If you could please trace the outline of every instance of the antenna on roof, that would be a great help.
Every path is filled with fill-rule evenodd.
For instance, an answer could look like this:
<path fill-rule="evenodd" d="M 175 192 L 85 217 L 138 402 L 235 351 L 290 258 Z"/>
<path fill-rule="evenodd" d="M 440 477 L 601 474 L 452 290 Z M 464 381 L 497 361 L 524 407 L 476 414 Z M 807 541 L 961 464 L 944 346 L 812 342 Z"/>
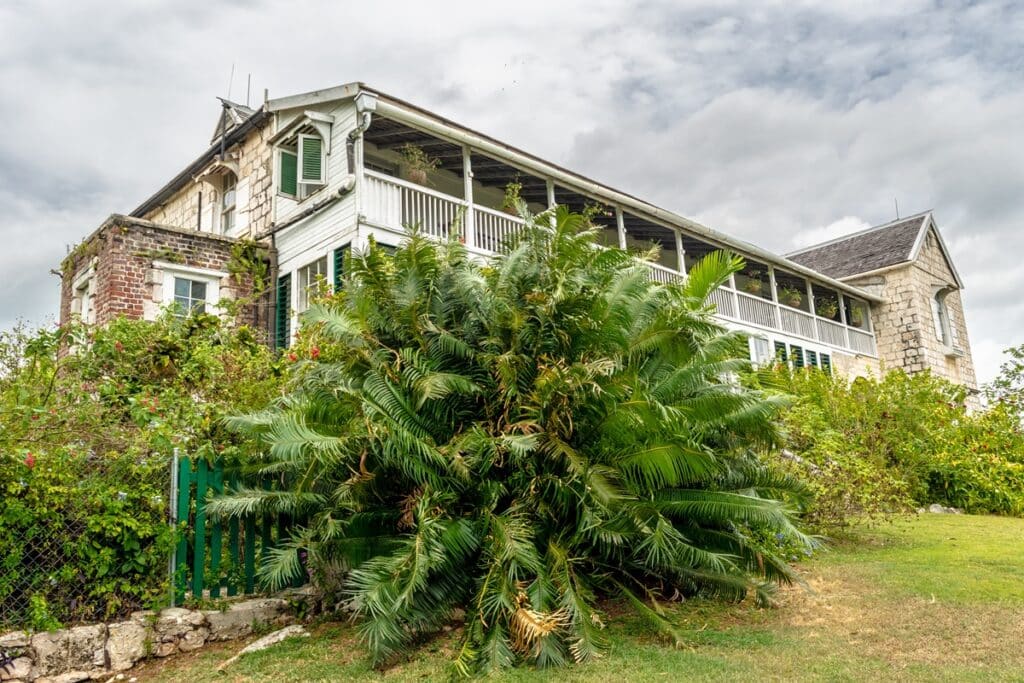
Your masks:
<path fill-rule="evenodd" d="M 900 217 L 898 204 L 898 200 L 894 197 L 895 208 L 896 214 L 896 218 L 898 221 Z"/>
<path fill-rule="evenodd" d="M 233 77 L 235 69 L 234 61 L 231 66 L 231 70 L 230 73 L 226 99 L 230 99 L 233 82 Z"/>
<path fill-rule="evenodd" d="M 250 102 L 251 80 L 251 72 L 247 75 L 247 79 L 246 102 L 246 107 L 250 107 Z"/>

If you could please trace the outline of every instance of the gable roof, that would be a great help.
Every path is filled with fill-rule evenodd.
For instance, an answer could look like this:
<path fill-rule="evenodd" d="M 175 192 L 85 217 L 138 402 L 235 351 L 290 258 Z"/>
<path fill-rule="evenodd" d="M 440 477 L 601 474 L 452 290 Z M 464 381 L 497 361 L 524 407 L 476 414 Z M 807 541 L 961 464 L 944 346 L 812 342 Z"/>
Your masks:
<path fill-rule="evenodd" d="M 912 262 L 917 259 L 929 229 L 933 229 L 940 247 L 959 288 L 963 286 L 943 239 L 937 228 L 931 210 L 900 219 L 786 254 L 787 258 L 838 280 L 843 280 L 863 274 Z"/>
<path fill-rule="evenodd" d="M 230 131 L 243 123 L 251 117 L 257 111 L 247 106 L 233 102 L 224 98 L 217 98 L 222 104 L 222 111 L 218 116 L 217 123 L 213 134 L 211 138 L 211 144 L 215 143 L 222 135 Z"/>

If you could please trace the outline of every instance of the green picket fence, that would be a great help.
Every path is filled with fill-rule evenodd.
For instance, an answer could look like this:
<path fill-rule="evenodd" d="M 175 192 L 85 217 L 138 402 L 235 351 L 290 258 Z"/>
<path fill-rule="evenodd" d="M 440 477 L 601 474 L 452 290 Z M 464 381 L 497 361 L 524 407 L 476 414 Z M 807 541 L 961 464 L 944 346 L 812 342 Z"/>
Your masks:
<path fill-rule="evenodd" d="M 176 523 L 185 530 L 180 536 L 173 556 L 172 573 L 175 606 L 183 604 L 189 592 L 194 598 L 207 595 L 213 599 L 257 592 L 257 560 L 290 535 L 295 521 L 284 515 L 264 515 L 225 521 L 208 518 L 206 506 L 209 497 L 237 487 L 242 480 L 249 487 L 258 484 L 267 489 L 274 488 L 270 481 L 255 482 L 226 467 L 223 460 L 218 459 L 211 464 L 204 458 L 181 457 L 177 460 L 176 483 Z M 302 579 L 292 585 L 302 585 Z"/>

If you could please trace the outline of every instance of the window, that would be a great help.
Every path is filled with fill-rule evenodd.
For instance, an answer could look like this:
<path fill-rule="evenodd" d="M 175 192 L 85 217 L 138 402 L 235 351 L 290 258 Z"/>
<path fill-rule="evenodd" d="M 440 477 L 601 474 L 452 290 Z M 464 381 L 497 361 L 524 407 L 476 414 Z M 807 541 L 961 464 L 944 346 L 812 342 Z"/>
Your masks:
<path fill-rule="evenodd" d="M 299 134 L 289 143 L 281 146 L 278 151 L 278 193 L 300 201 L 308 197 L 326 185 L 326 155 L 323 138 L 318 135 L 308 134 Z"/>
<path fill-rule="evenodd" d="M 751 347 L 751 357 L 752 363 L 756 366 L 761 366 L 770 364 L 773 358 L 771 347 L 767 338 L 759 337 L 750 337 Z"/>
<path fill-rule="evenodd" d="M 233 231 L 235 226 L 236 206 L 236 194 L 237 178 L 234 173 L 228 172 L 224 177 L 220 206 L 220 233 L 226 235 Z"/>
<path fill-rule="evenodd" d="M 948 311 L 945 300 L 948 290 L 942 289 L 935 293 L 931 300 L 932 309 L 936 338 L 946 346 L 951 346 L 951 336 Z"/>
<path fill-rule="evenodd" d="M 806 365 L 809 367 L 818 367 L 818 356 L 816 352 L 812 350 L 808 349 L 805 351 L 806 355 Z"/>
<path fill-rule="evenodd" d="M 832 362 L 830 354 L 824 353 L 820 353 L 820 366 L 822 370 L 828 374 L 832 375 Z"/>
<path fill-rule="evenodd" d="M 785 343 L 780 341 L 775 341 L 774 343 L 775 357 L 777 362 L 784 363 L 788 361 L 787 347 Z"/>
<path fill-rule="evenodd" d="M 71 313 L 78 315 L 82 322 L 91 324 L 96 322 L 95 299 L 95 266 L 91 265 L 72 282 L 72 290 Z"/>
<path fill-rule="evenodd" d="M 297 272 L 297 299 L 296 312 L 300 313 L 308 309 L 310 300 L 322 291 L 326 291 L 327 274 L 327 260 L 326 255 L 301 268 Z"/>
<path fill-rule="evenodd" d="M 794 368 L 800 368 L 804 367 L 804 355 L 802 347 L 794 345 L 790 345 L 790 356 L 792 360 Z"/>
<path fill-rule="evenodd" d="M 230 275 L 225 272 L 193 267 L 180 264 L 156 260 L 153 264 L 153 268 L 162 272 L 162 302 L 165 307 L 173 307 L 175 315 L 185 316 L 191 313 L 202 313 L 219 314 L 220 281 Z M 156 310 L 145 313 L 146 319 L 154 319 Z"/>
<path fill-rule="evenodd" d="M 184 316 L 194 313 L 202 313 L 206 311 L 207 295 L 207 281 L 195 280 L 182 277 L 174 277 L 174 302 L 177 315 Z"/>
<path fill-rule="evenodd" d="M 281 349 L 289 347 L 290 339 L 290 323 L 291 313 L 290 308 L 291 286 L 291 274 L 284 274 L 279 277 L 277 287 L 275 333 L 275 348 Z"/>

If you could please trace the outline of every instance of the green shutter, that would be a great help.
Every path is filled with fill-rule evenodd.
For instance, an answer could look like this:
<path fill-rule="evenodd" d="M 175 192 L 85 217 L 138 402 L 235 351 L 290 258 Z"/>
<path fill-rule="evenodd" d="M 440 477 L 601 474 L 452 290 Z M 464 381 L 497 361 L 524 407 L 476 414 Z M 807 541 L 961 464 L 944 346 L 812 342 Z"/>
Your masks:
<path fill-rule="evenodd" d="M 806 350 L 807 364 L 810 367 L 818 367 L 818 360 L 817 353 L 812 350 Z"/>
<path fill-rule="evenodd" d="M 780 341 L 775 341 L 774 346 L 776 358 L 779 362 L 785 363 L 788 359 L 787 348 L 785 343 Z"/>
<path fill-rule="evenodd" d="M 792 345 L 790 347 L 790 356 L 792 360 L 794 368 L 800 368 L 804 367 L 804 357 L 803 350 L 800 346 Z"/>
<path fill-rule="evenodd" d="M 301 182 L 312 184 L 323 184 L 324 180 L 323 176 L 322 155 L 323 141 L 316 136 L 299 135 L 300 178 Z"/>
<path fill-rule="evenodd" d="M 291 289 L 291 274 L 279 276 L 277 288 L 276 309 L 275 348 L 279 349 L 286 348 L 290 341 L 290 323 L 291 313 L 290 309 Z"/>
<path fill-rule="evenodd" d="M 297 196 L 297 157 L 294 153 L 282 150 L 280 153 L 280 184 L 279 188 L 281 193 L 292 196 Z"/>
<path fill-rule="evenodd" d="M 832 374 L 832 364 L 830 354 L 821 353 L 820 358 L 821 368 L 829 374 Z"/>
<path fill-rule="evenodd" d="M 334 277 L 333 276 L 334 291 L 337 292 L 341 290 L 344 273 L 344 264 L 346 256 L 350 248 L 349 244 L 335 249 L 333 253 L 333 257 Z"/>

